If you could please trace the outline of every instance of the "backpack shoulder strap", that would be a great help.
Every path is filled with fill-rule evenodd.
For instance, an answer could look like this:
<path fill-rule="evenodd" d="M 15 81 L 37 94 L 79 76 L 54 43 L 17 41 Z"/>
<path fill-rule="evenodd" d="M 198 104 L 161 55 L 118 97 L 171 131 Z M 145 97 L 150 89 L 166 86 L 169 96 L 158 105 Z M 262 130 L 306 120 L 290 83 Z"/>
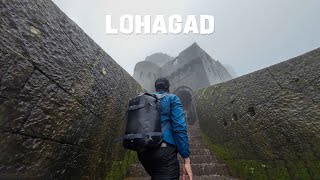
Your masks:
<path fill-rule="evenodd" d="M 166 96 L 170 94 L 167 93 L 163 93 L 165 94 L 154 94 L 158 102 L 160 103 L 160 101 Z M 162 133 L 171 125 L 171 121 L 169 120 L 161 129 Z"/>
<path fill-rule="evenodd" d="M 169 94 L 164 93 L 166 94 L 154 94 L 158 101 L 159 100 L 160 100 L 167 95 Z"/>

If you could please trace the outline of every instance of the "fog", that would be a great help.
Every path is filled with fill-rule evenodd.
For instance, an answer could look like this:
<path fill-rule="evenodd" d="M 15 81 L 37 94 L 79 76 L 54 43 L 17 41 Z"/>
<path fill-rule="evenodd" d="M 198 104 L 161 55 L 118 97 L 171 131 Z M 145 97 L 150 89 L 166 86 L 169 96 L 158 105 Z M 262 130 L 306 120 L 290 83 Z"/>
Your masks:
<path fill-rule="evenodd" d="M 107 0 L 92 0 L 88 1 L 70 0 L 53 0 L 58 6 L 62 10 L 74 21 L 98 44 L 121 66 L 132 75 L 135 64 L 140 61 L 144 60 L 146 56 L 150 55 L 157 52 L 167 53 L 171 56 L 176 56 L 183 50 L 195 42 L 209 54 L 210 56 L 224 64 L 231 65 L 238 75 L 243 75 L 268 66 L 278 63 L 316 48 L 320 46 L 320 25 L 319 21 L 320 13 L 320 0 L 314 0 L 240 0 L 164 0 L 160 1 L 140 0 L 119 0 L 115 1 Z M 207 35 L 187 34 L 189 35 L 181 34 L 176 35 L 170 34 L 147 35 L 141 34 L 132 34 L 128 35 L 122 34 L 115 35 L 105 34 L 105 28 L 106 24 L 105 17 L 108 13 L 115 21 L 119 20 L 120 16 L 124 14 L 141 15 L 166 15 L 179 14 L 183 16 L 192 15 L 213 15 L 215 18 L 215 30 L 213 34 Z"/>

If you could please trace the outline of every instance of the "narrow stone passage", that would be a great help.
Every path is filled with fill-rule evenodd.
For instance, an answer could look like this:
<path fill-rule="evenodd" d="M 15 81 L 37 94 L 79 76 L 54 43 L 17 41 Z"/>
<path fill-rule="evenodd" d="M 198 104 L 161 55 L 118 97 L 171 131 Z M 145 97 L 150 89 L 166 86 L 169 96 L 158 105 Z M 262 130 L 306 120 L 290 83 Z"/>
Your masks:
<path fill-rule="evenodd" d="M 199 124 L 189 125 L 188 127 L 189 139 L 191 155 L 191 164 L 194 176 L 194 180 L 223 180 L 236 179 L 231 177 L 230 176 L 227 166 L 221 161 L 213 154 L 209 150 L 203 142 L 201 138 L 200 133 Z M 124 180 L 147 180 L 151 179 L 137 159 L 137 163 L 129 166 L 127 173 L 127 178 Z M 180 163 L 180 169 L 183 164 L 183 159 L 178 155 Z M 182 169 L 180 171 L 182 174 Z"/>

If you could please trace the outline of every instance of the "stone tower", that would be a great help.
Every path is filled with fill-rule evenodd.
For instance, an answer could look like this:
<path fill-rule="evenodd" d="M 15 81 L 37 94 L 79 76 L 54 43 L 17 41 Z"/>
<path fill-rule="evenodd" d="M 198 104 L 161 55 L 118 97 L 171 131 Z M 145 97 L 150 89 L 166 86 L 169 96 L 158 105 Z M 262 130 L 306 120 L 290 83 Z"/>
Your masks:
<path fill-rule="evenodd" d="M 147 57 L 145 61 L 138 62 L 135 67 L 134 71 L 133 76 L 142 86 L 143 84 L 144 89 L 150 92 L 154 92 L 154 82 L 157 78 L 162 77 L 168 78 L 171 84 L 171 91 L 173 92 L 177 89 L 182 86 L 186 86 L 194 90 L 216 84 L 227 81 L 232 79 L 231 74 L 227 70 L 220 62 L 213 59 L 202 49 L 194 42 L 192 45 L 180 53 L 176 58 L 172 58 L 166 54 L 158 53 L 152 55 Z M 163 61 L 159 60 L 163 59 Z"/>
<path fill-rule="evenodd" d="M 170 82 L 170 92 L 178 95 L 181 101 L 186 114 L 192 114 L 194 106 L 192 103 L 192 93 L 194 90 L 206 87 L 226 81 L 231 80 L 232 76 L 220 62 L 213 59 L 202 49 L 194 42 L 192 45 L 180 53 L 177 57 L 170 60 L 170 56 L 164 54 L 158 53 L 147 57 L 145 61 L 138 62 L 135 67 L 133 76 L 143 87 L 143 88 L 149 92 L 155 92 L 154 84 L 155 80 L 160 77 L 166 77 Z M 158 60 L 163 58 L 163 61 L 168 61 L 165 63 Z"/>

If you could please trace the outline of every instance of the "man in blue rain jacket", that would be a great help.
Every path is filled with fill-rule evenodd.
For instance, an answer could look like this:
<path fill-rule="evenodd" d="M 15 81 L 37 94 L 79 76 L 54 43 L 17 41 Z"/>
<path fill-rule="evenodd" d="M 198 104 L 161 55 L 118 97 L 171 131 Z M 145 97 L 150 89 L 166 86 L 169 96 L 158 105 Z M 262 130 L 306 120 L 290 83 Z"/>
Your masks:
<path fill-rule="evenodd" d="M 184 112 L 180 100 L 177 96 L 173 94 L 169 94 L 169 81 L 165 78 L 160 78 L 155 81 L 155 86 L 156 92 L 153 94 L 167 94 L 162 98 L 160 106 L 161 108 L 160 114 L 161 124 L 162 128 L 169 123 L 168 127 L 164 130 L 163 135 L 163 142 L 160 147 L 155 150 L 141 153 L 137 153 L 140 161 L 146 170 L 151 176 L 153 180 L 167 180 L 171 179 L 174 180 L 178 180 L 180 175 L 180 171 L 179 162 L 177 158 L 178 151 L 184 160 L 183 171 L 182 177 L 184 180 L 187 174 L 190 180 L 192 180 L 192 173 L 189 155 L 190 157 L 187 128 L 186 123 L 184 117 Z"/>

